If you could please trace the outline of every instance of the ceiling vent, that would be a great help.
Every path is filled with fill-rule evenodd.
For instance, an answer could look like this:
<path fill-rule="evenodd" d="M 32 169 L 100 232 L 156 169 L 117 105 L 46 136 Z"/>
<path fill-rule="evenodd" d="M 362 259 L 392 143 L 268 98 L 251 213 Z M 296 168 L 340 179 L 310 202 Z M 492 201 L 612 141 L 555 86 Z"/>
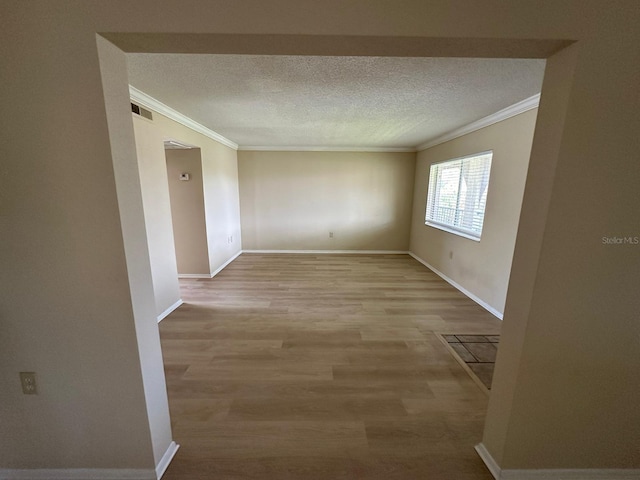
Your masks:
<path fill-rule="evenodd" d="M 136 104 L 132 103 L 131 104 L 131 109 L 133 113 L 153 121 L 152 112 Z"/>

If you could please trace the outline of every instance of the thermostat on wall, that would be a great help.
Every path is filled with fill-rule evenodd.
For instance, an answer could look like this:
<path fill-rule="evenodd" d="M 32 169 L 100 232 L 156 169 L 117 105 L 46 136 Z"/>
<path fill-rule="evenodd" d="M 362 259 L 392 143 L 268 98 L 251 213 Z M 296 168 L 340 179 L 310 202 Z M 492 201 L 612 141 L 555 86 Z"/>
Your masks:
<path fill-rule="evenodd" d="M 181 173 L 179 177 L 180 180 L 182 181 L 186 181 L 190 180 L 190 174 L 188 173 Z"/>

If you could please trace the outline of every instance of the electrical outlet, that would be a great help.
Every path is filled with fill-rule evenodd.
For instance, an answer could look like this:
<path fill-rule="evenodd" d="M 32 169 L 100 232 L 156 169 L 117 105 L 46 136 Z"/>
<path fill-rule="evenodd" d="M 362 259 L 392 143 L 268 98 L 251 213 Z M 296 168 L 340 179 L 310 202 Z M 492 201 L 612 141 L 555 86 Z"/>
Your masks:
<path fill-rule="evenodd" d="M 329 232 L 329 238 L 333 238 L 334 237 L 334 233 L 333 232 Z"/>
<path fill-rule="evenodd" d="M 19 372 L 22 388 L 23 394 L 37 394 L 35 372 Z"/>

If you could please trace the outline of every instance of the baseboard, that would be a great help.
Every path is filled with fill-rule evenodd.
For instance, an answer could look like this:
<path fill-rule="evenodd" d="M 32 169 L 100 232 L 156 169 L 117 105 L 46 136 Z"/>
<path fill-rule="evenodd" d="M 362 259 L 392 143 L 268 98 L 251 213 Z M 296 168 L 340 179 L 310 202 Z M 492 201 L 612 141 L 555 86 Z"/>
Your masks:
<path fill-rule="evenodd" d="M 447 276 L 413 253 L 409 251 L 408 254 L 431 270 L 448 283 L 495 316 L 501 320 L 503 319 L 503 314 L 475 295 Z"/>
<path fill-rule="evenodd" d="M 178 278 L 189 279 L 209 279 L 215 276 L 244 252 L 240 250 L 224 263 L 213 272 L 209 274 L 178 274 Z"/>
<path fill-rule="evenodd" d="M 178 450 L 180 446 L 173 441 L 172 441 L 165 453 L 156 467 L 156 476 L 157 480 L 159 480 L 163 476 L 165 472 Z"/>
<path fill-rule="evenodd" d="M 499 480 L 501 477 L 501 470 L 499 466 L 492 456 L 485 447 L 483 443 L 479 443 L 479 444 L 475 446 L 475 450 L 482 460 L 487 468 L 496 480 Z"/>
<path fill-rule="evenodd" d="M 640 469 L 545 469 L 515 470 L 502 470 L 499 480 L 636 480 L 640 478 Z"/>
<path fill-rule="evenodd" d="M 153 469 L 0 469 L 0 480 L 157 480 L 156 473 Z"/>
<path fill-rule="evenodd" d="M 158 315 L 157 320 L 158 324 L 161 321 L 170 314 L 176 309 L 183 304 L 183 303 L 182 299 L 180 299 L 172 305 L 159 315 Z"/>
<path fill-rule="evenodd" d="M 212 273 L 211 274 L 210 278 L 212 278 L 215 276 L 244 252 L 240 250 L 217 269 Z"/>
<path fill-rule="evenodd" d="M 401 254 L 410 254 L 406 251 L 386 250 L 243 250 L 242 253 L 271 254 L 394 254 L 392 255 Z"/>
<path fill-rule="evenodd" d="M 630 480 L 640 478 L 640 469 L 501 469 L 483 444 L 481 443 L 474 448 L 496 480 Z"/>
<path fill-rule="evenodd" d="M 159 462 L 155 470 L 149 469 L 0 469 L 0 480 L 158 480 L 162 477 L 179 448 L 179 445 L 172 441 L 165 453 Z"/>

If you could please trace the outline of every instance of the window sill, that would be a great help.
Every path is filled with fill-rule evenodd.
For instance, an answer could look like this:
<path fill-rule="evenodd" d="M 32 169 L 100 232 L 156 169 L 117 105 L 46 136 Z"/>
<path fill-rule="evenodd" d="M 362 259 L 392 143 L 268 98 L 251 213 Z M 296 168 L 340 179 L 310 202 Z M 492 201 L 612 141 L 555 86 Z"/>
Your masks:
<path fill-rule="evenodd" d="M 424 225 L 431 227 L 465 238 L 478 242 L 480 242 L 480 237 L 476 236 L 460 230 L 447 226 L 435 223 L 430 222 L 426 221 Z"/>

